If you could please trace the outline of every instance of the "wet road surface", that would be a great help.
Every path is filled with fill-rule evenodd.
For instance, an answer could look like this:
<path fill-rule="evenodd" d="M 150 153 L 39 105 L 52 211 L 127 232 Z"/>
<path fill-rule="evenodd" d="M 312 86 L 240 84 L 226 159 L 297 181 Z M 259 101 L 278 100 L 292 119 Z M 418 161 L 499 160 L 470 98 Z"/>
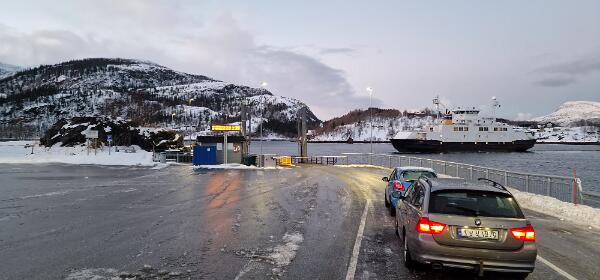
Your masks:
<path fill-rule="evenodd" d="M 348 275 L 358 279 L 477 279 L 476 274 L 460 270 L 434 271 L 424 268 L 409 271 L 402 266 L 400 245 L 394 233 L 394 221 L 383 204 L 383 185 L 380 178 L 387 175 L 387 171 L 379 169 L 309 166 L 275 170 L 194 170 L 188 166 L 174 166 L 159 170 L 143 168 L 58 165 L 0 165 L 0 279 L 118 279 L 129 276 L 145 279 L 167 278 L 172 279 L 345 279 Z M 600 257 L 600 236 L 592 230 L 570 224 L 535 212 L 526 211 L 538 234 L 539 255 L 578 279 L 599 279 L 600 273 L 597 262 Z M 566 279 L 546 264 L 538 262 L 535 271 L 528 279 Z M 486 274 L 486 278 L 510 280 L 510 276 Z M 363 238 L 356 238 L 364 215 Z M 358 239 L 360 246 L 354 250 Z"/>

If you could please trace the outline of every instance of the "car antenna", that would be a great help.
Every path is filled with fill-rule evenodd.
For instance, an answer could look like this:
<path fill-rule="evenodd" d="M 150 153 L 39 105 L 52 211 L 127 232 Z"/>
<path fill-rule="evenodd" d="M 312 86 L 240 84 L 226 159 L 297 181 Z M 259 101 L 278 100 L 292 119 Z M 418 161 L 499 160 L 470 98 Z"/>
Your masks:
<path fill-rule="evenodd" d="M 506 187 L 499 183 L 493 180 L 485 178 L 479 178 L 476 180 L 481 181 L 487 181 L 492 183 L 493 185 L 493 187 L 506 191 L 510 193 L 508 189 Z"/>

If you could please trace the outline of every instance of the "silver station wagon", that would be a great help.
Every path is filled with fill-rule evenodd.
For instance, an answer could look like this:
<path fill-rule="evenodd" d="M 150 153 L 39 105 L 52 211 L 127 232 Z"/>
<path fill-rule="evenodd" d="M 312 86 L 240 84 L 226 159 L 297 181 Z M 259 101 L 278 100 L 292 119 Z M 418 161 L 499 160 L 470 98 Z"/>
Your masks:
<path fill-rule="evenodd" d="M 524 216 L 517 202 L 510 192 L 500 184 L 490 180 L 480 178 L 477 184 L 469 183 L 461 179 L 440 179 L 423 177 L 416 181 L 397 204 L 396 231 L 404 248 L 403 259 L 406 266 L 410 267 L 417 263 L 429 265 L 436 270 L 445 267 L 463 268 L 478 270 L 480 277 L 486 271 L 508 272 L 513 273 L 515 278 L 524 278 L 534 270 L 537 253 L 535 232 L 532 226 Z M 398 192 L 394 196 L 401 196 Z"/>

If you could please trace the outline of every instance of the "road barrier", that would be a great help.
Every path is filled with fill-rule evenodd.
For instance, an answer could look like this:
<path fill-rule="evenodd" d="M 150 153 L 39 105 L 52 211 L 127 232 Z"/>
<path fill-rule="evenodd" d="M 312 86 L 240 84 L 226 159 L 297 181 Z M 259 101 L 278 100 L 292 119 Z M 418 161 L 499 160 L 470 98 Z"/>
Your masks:
<path fill-rule="evenodd" d="M 378 154 L 350 153 L 343 153 L 344 158 L 344 164 L 348 165 L 357 164 L 366 164 L 390 168 L 398 166 L 411 166 L 426 167 L 434 169 L 437 173 L 463 178 L 471 182 L 475 182 L 479 178 L 485 178 L 493 180 L 521 191 L 553 197 L 562 201 L 578 204 L 584 204 L 595 207 L 600 207 L 600 194 L 589 192 L 583 192 L 580 178 L 536 174 L 517 172 L 454 162 L 407 156 L 400 155 Z"/>

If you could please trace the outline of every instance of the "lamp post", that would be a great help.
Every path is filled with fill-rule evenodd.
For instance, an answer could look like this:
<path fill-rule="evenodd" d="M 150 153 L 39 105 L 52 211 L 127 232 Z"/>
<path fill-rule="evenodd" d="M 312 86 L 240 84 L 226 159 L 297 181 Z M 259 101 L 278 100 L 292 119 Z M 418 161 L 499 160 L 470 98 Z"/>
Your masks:
<path fill-rule="evenodd" d="M 193 122 L 192 118 L 192 114 L 190 112 L 190 118 L 188 123 L 186 127 L 186 131 L 188 130 L 187 127 L 188 125 L 189 127 L 190 133 L 189 131 L 190 137 L 190 142 L 192 139 L 191 134 L 192 130 L 191 129 L 191 125 Z M 191 103 L 196 99 L 192 98 L 190 99 L 189 100 L 189 106 L 191 107 Z M 185 138 L 184 136 L 184 140 L 185 142 Z M 191 108 L 189 109 L 191 110 Z"/>
<path fill-rule="evenodd" d="M 367 87 L 366 89 L 369 94 L 369 106 L 368 111 L 369 109 L 370 128 L 370 153 L 373 154 L 373 127 L 372 112 L 371 108 L 372 106 L 372 102 L 373 88 L 371 87 Z"/>
<path fill-rule="evenodd" d="M 264 108 L 261 109 L 261 113 L 260 132 L 260 154 L 263 154 L 263 131 L 264 113 Z M 264 89 L 268 84 L 268 83 L 264 81 L 262 82 L 261 83 L 261 88 Z"/>
<path fill-rule="evenodd" d="M 174 116 L 177 114 L 173 113 L 171 114 L 172 120 L 171 125 L 172 123 L 172 128 L 174 128 Z"/>

